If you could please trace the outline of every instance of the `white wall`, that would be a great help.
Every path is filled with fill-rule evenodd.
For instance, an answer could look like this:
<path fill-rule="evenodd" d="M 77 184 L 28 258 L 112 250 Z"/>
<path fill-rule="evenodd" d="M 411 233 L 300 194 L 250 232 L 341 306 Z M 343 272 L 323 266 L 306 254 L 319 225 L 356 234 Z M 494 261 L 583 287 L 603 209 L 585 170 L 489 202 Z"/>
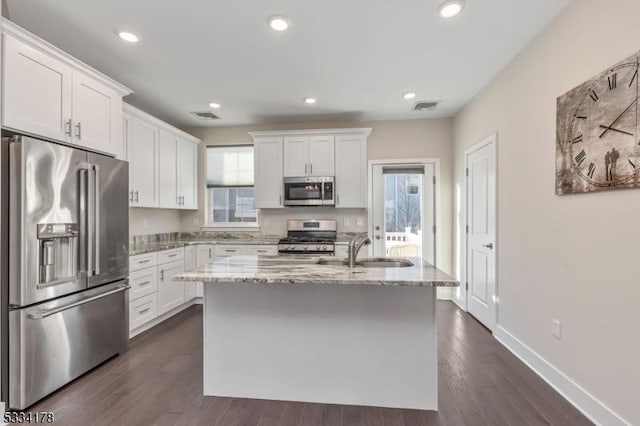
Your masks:
<path fill-rule="evenodd" d="M 180 232 L 182 224 L 181 219 L 181 211 L 177 210 L 165 209 L 139 208 L 129 208 L 129 220 L 130 236 L 174 232 Z"/>
<path fill-rule="evenodd" d="M 494 132 L 498 132 L 498 321 L 500 326 L 532 349 L 597 399 L 632 424 L 640 424 L 640 308 L 640 270 L 638 266 L 640 231 L 640 190 L 624 190 L 558 197 L 554 194 L 556 98 L 562 94 L 640 49 L 640 0 L 575 0 L 469 104 L 456 116 L 454 122 L 456 191 L 463 186 L 464 149 Z M 556 340 L 551 333 L 552 317 L 562 321 L 562 340 Z M 462 204 L 457 204 L 457 220 L 462 223 Z M 457 228 L 456 237 L 460 242 L 461 232 Z"/>
<path fill-rule="evenodd" d="M 441 159 L 441 220 L 442 268 L 448 271 L 452 271 L 452 261 L 453 245 L 451 239 L 452 231 L 453 203 L 451 195 L 453 174 L 452 163 L 453 150 L 452 119 L 436 119 L 434 120 L 408 120 L 365 122 L 298 123 L 248 126 L 203 127 L 184 129 L 189 133 L 202 139 L 199 150 L 199 199 L 200 211 L 196 213 L 186 212 L 182 213 L 182 230 L 187 231 L 198 230 L 204 218 L 205 157 L 204 153 L 207 145 L 253 144 L 248 132 L 253 131 L 334 128 L 369 127 L 374 128 L 368 139 L 368 159 L 395 159 L 428 157 Z M 269 223 L 263 226 L 262 234 L 285 234 L 286 219 L 314 217 L 333 218 L 338 220 L 338 232 L 367 232 L 367 214 L 365 209 L 326 209 L 295 208 L 287 209 L 264 210 L 261 214 Z M 363 226 L 357 226 L 355 220 L 359 217 L 363 217 Z M 345 227 L 344 218 L 349 218 L 350 225 Z"/>

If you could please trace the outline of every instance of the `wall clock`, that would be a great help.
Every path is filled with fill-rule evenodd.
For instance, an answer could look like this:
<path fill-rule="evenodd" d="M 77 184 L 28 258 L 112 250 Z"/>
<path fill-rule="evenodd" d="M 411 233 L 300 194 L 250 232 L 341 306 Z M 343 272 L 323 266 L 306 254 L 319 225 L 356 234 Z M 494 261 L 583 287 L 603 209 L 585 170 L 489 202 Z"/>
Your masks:
<path fill-rule="evenodd" d="M 561 96 L 557 100 L 556 181 L 556 191 L 557 195 L 597 191 L 611 189 L 640 187 L 640 139 L 639 116 L 640 112 L 639 99 L 639 52 L 604 71 L 604 72 Z"/>

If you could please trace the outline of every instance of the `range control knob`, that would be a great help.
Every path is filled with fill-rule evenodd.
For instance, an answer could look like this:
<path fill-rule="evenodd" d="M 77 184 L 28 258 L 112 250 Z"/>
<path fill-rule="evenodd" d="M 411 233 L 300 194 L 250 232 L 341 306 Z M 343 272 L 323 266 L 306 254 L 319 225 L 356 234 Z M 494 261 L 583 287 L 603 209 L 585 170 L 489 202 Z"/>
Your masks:
<path fill-rule="evenodd" d="M 327 250 L 327 246 L 322 246 L 322 250 L 325 251 Z"/>
<path fill-rule="evenodd" d="M 294 245 L 290 245 L 288 248 L 288 249 L 293 251 L 294 249 L 295 251 L 295 247 Z"/>
<path fill-rule="evenodd" d="M 321 246 L 317 245 L 319 246 L 316 246 L 316 250 L 319 250 L 317 251 L 321 250 Z"/>

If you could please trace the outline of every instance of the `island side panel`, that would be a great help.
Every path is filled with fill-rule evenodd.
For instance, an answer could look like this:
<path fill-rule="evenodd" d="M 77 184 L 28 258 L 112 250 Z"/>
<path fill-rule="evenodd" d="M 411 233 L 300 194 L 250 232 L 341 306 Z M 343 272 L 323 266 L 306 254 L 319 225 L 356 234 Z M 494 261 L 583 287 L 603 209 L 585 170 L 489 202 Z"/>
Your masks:
<path fill-rule="evenodd" d="M 436 410 L 437 406 L 437 358 L 435 316 L 435 288 L 425 287 L 352 286 L 313 284 L 269 284 L 205 283 L 204 320 L 204 395 L 220 396 Z"/>

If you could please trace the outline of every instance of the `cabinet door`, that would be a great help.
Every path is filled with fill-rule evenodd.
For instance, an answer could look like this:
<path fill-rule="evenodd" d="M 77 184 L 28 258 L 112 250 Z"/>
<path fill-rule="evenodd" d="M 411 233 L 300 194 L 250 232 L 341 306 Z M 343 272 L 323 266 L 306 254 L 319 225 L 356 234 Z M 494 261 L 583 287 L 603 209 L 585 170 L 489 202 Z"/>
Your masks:
<path fill-rule="evenodd" d="M 285 137 L 283 151 L 284 149 L 284 177 L 299 177 L 308 175 L 309 163 L 308 165 L 309 155 L 309 137 L 304 137 L 293 136 L 289 137 Z"/>
<path fill-rule="evenodd" d="M 196 289 L 195 291 L 196 297 L 203 298 L 203 289 L 204 283 L 200 282 L 196 282 Z"/>
<path fill-rule="evenodd" d="M 192 271 L 196 269 L 196 246 L 186 246 L 184 249 L 184 270 L 187 272 Z"/>
<path fill-rule="evenodd" d="M 160 129 L 159 134 L 158 164 L 159 176 L 159 206 L 165 208 L 179 208 L 178 195 L 177 147 L 177 137 L 170 133 Z"/>
<path fill-rule="evenodd" d="M 309 139 L 309 167 L 308 174 L 311 176 L 334 176 L 335 169 L 334 166 L 334 135 L 323 135 L 321 136 L 311 136 Z"/>
<path fill-rule="evenodd" d="M 130 184 L 130 191 L 132 191 L 132 200 L 130 205 L 133 207 L 158 207 L 159 203 L 158 178 L 158 128 L 135 117 L 132 123 L 132 137 L 128 147 L 128 151 Z"/>
<path fill-rule="evenodd" d="M 178 196 L 181 196 L 180 208 L 187 209 L 197 209 L 197 174 L 198 170 L 197 163 L 197 145 L 186 140 L 178 139 L 177 144 L 177 160 L 178 182 Z"/>
<path fill-rule="evenodd" d="M 122 119 L 123 149 L 123 153 L 121 157 L 122 160 L 128 160 L 128 153 L 130 141 L 132 140 L 133 117 L 128 114 L 123 113 Z"/>
<path fill-rule="evenodd" d="M 181 305 L 185 300 L 185 289 L 184 282 L 176 281 L 171 280 L 173 276 L 183 272 L 184 266 L 183 261 L 178 261 L 158 266 L 158 315 L 163 314 Z"/>
<path fill-rule="evenodd" d="M 184 301 L 186 302 L 191 300 L 195 298 L 196 296 L 196 286 L 197 282 L 189 281 L 184 283 Z"/>
<path fill-rule="evenodd" d="M 122 111 L 122 99 L 119 94 L 107 86 L 80 72 L 73 72 L 73 95 L 72 99 L 73 119 L 73 140 L 79 145 L 118 156 L 122 156 L 123 148 L 121 127 Z"/>
<path fill-rule="evenodd" d="M 283 208 L 283 139 L 280 137 L 273 138 L 260 138 L 255 140 L 254 145 L 254 186 L 255 208 Z"/>
<path fill-rule="evenodd" d="M 196 268 L 201 267 L 213 261 L 214 257 L 214 245 L 196 245 Z"/>
<path fill-rule="evenodd" d="M 3 105 L 2 126 L 61 141 L 71 142 L 71 133 L 72 69 L 56 59 L 9 36 L 4 33 Z"/>
<path fill-rule="evenodd" d="M 366 139 L 362 136 L 340 135 L 336 137 L 335 146 L 335 178 L 336 208 L 367 208 L 367 192 Z"/>

